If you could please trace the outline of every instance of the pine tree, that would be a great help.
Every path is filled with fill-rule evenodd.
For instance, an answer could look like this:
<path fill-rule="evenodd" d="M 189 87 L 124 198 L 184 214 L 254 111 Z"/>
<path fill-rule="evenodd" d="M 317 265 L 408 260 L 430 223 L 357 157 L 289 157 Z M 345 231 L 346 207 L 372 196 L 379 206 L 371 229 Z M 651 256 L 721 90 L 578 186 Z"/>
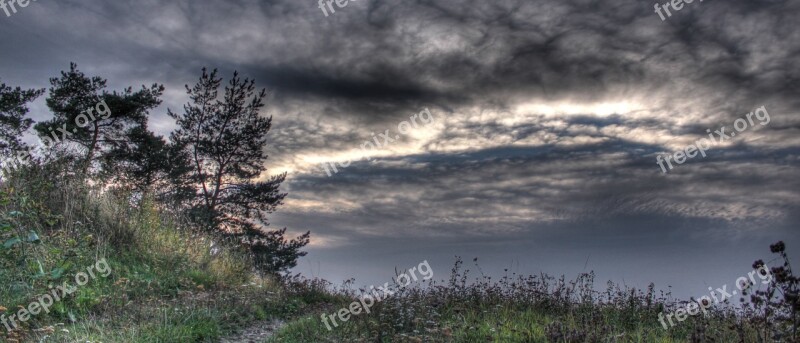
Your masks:
<path fill-rule="evenodd" d="M 180 205 L 183 201 L 193 198 L 194 190 L 189 177 L 192 170 L 189 157 L 183 147 L 168 143 L 164 138 L 151 132 L 144 126 L 137 126 L 130 129 L 124 141 L 114 142 L 103 160 L 103 170 L 106 178 L 116 184 L 125 187 L 143 197 L 153 196 L 155 200 L 173 205 Z"/>
<path fill-rule="evenodd" d="M 267 90 L 256 91 L 255 80 L 241 79 L 236 72 L 220 96 L 219 91 L 222 80 L 214 69 L 210 74 L 204 67 L 198 83 L 192 87 L 185 86 L 191 102 L 184 105 L 184 114 L 167 113 L 177 121 L 178 128 L 171 134 L 171 141 L 178 146 L 185 146 L 194 168 L 193 179 L 199 190 L 194 204 L 198 214 L 207 219 L 213 228 L 226 235 L 239 238 L 253 252 L 259 271 L 270 273 L 278 273 L 294 266 L 298 257 L 306 255 L 300 249 L 309 242 L 309 232 L 289 242 L 284 237 L 285 230 L 268 231 L 267 215 L 275 211 L 287 194 L 280 192 L 279 187 L 286 177 L 286 173 L 261 179 L 265 171 L 267 135 L 272 125 L 272 117 L 264 117 L 260 113 Z"/>
<path fill-rule="evenodd" d="M 50 79 L 51 86 L 46 102 L 55 117 L 51 120 L 39 123 L 34 127 L 42 140 L 51 146 L 65 142 L 74 143 L 86 149 L 82 157 L 85 171 L 91 167 L 107 153 L 113 143 L 125 142 L 126 134 L 134 127 L 146 125 L 149 111 L 161 104 L 160 97 L 164 90 L 163 86 L 155 84 L 148 88 L 144 86 L 138 91 L 134 92 L 131 86 L 120 92 L 106 92 L 106 80 L 99 77 L 88 77 L 77 69 L 77 64 L 71 63 L 69 72 L 61 71 L 61 77 Z"/>

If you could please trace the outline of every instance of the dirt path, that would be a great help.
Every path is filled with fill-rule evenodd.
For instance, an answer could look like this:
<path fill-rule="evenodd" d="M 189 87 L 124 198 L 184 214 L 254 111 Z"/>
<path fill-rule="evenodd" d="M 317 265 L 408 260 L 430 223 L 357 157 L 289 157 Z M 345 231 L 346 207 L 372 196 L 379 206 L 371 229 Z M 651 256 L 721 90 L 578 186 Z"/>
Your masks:
<path fill-rule="evenodd" d="M 277 320 L 272 320 L 270 321 L 264 321 L 256 323 L 236 335 L 224 338 L 221 339 L 220 343 L 262 343 L 272 336 L 276 330 L 285 324 L 283 321 Z"/>

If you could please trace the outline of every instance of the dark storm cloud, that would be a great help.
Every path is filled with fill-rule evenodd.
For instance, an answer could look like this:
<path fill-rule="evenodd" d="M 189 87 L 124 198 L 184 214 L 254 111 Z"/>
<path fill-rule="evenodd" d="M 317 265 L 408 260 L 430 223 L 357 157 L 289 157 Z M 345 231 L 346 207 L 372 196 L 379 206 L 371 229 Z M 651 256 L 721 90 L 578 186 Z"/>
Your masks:
<path fill-rule="evenodd" d="M 734 96 L 719 98 L 738 104 L 738 109 L 751 106 L 754 100 L 772 96 L 793 105 L 798 85 L 797 32 L 787 25 L 797 13 L 797 4 L 784 1 L 740 1 L 690 4 L 662 23 L 648 2 L 619 1 L 597 2 L 583 1 L 356 1 L 326 19 L 314 2 L 279 1 L 181 2 L 166 5 L 151 1 L 138 2 L 136 6 L 122 2 L 72 1 L 26 8 L 4 25 L 30 32 L 32 36 L 11 43 L 40 51 L 29 55 L 55 55 L 50 41 L 61 42 L 69 57 L 84 59 L 87 64 L 110 63 L 103 58 L 121 57 L 125 62 L 157 67 L 152 74 L 171 77 L 163 82 L 177 86 L 191 79 L 201 64 L 247 71 L 275 91 L 290 96 L 339 102 L 335 109 L 351 116 L 380 117 L 387 121 L 395 114 L 426 103 L 452 108 L 461 105 L 502 107 L 524 98 L 597 99 L 612 91 L 663 91 L 669 80 L 680 76 L 695 93 L 723 92 Z M 76 51 L 70 43 L 93 46 L 96 59 Z M 53 13 L 62 13 L 63 23 L 47 22 Z"/>

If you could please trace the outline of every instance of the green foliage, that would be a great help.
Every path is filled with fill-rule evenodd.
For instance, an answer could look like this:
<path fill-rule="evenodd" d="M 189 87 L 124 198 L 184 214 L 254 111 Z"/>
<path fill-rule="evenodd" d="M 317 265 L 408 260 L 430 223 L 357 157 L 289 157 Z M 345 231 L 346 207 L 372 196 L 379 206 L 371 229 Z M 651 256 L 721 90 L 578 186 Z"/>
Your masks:
<path fill-rule="evenodd" d="M 45 254 L 39 246 L 42 242 L 39 233 L 43 229 L 42 222 L 52 222 L 55 218 L 37 201 L 21 190 L 10 187 L 0 188 L 0 266 L 12 270 L 22 270 L 26 272 L 18 276 L 18 282 L 30 286 L 39 280 L 56 280 L 62 272 L 63 268 L 58 266 L 45 270 L 43 264 Z M 63 261 L 59 264 L 64 265 L 67 261 Z"/>

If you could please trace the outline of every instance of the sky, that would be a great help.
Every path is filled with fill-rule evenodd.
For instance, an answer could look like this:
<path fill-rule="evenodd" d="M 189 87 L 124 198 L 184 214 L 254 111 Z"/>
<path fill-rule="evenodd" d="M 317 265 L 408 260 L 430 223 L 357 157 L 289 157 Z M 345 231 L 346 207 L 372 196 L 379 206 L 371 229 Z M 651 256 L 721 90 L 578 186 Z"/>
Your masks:
<path fill-rule="evenodd" d="M 270 92 L 264 115 L 273 115 L 267 174 L 289 173 L 282 190 L 289 193 L 284 205 L 271 218 L 271 226 L 297 234 L 310 230 L 313 238 L 295 272 L 339 283 L 352 277 L 361 285 L 382 284 L 398 271 L 429 261 L 438 280 L 446 280 L 457 255 L 462 257 L 473 274 L 546 273 L 571 277 L 593 269 L 602 287 L 606 279 L 630 287 L 646 287 L 650 282 L 681 297 L 704 295 L 708 286 L 721 287 L 748 273 L 755 259 L 772 260 L 768 245 L 784 239 L 790 254 L 800 255 L 800 116 L 800 27 L 796 26 L 800 2 L 784 0 L 693 1 L 661 18 L 649 1 L 529 0 L 456 1 L 446 0 L 355 0 L 323 11 L 317 2 L 292 0 L 59 1 L 39 0 L 7 16 L 0 11 L 0 83 L 29 88 L 43 88 L 73 61 L 84 73 L 105 77 L 112 91 L 156 83 L 166 86 L 162 105 L 151 113 L 149 127 L 164 136 L 176 127 L 166 110 L 181 111 L 188 98 L 183 85 L 196 83 L 202 67 L 217 68 L 227 80 L 236 70 Z M 42 97 L 33 105 L 31 115 L 37 121 L 51 118 Z M 685 149 L 710 135 L 715 138 L 702 153 Z M 672 158 L 672 170 L 658 165 L 658 156 Z M 329 177 L 322 163 L 339 163 Z M 682 150 L 696 156 L 689 158 L 673 154 Z M 726 126 L 723 139 L 714 133 Z"/>

